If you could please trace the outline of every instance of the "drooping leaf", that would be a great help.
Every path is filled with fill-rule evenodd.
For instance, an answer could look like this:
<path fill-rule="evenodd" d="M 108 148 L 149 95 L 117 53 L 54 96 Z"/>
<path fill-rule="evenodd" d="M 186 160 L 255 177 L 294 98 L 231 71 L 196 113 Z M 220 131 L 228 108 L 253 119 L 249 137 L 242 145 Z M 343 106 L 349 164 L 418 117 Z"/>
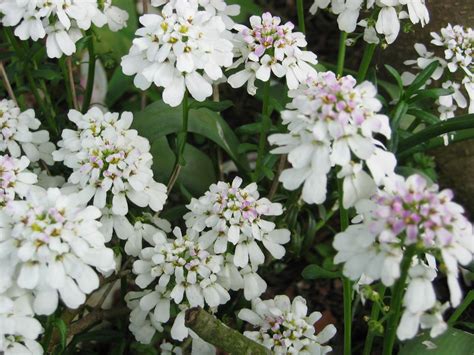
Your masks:
<path fill-rule="evenodd" d="M 234 132 L 218 113 L 209 110 L 205 108 L 196 109 L 189 110 L 189 118 L 188 131 L 194 133 L 201 135 L 211 140 L 225 150 L 232 160 L 242 169 L 248 170 L 248 163 L 244 155 L 239 154 L 238 150 L 240 143 Z M 137 129 L 141 135 L 149 139 L 152 143 L 156 140 L 167 135 L 180 131 L 182 124 L 182 110 L 181 106 L 174 108 L 167 105 L 161 100 L 150 105 L 144 110 L 135 114 L 133 128 Z"/>
<path fill-rule="evenodd" d="M 190 108 L 193 109 L 206 108 L 212 111 L 217 112 L 221 112 L 233 106 L 234 105 L 232 101 L 228 100 L 222 101 L 211 101 L 207 100 L 202 102 L 197 101 L 193 101 L 190 105 Z"/>
<path fill-rule="evenodd" d="M 396 69 L 389 65 L 385 65 L 385 67 L 386 69 L 395 80 L 397 84 L 400 91 L 404 90 L 403 89 L 403 83 L 402 79 L 400 75 L 397 71 Z"/>
<path fill-rule="evenodd" d="M 416 91 L 425 85 L 435 71 L 439 65 L 439 61 L 434 61 L 418 74 L 410 86 L 406 89 L 406 94 L 408 98 L 412 96 Z"/>
<path fill-rule="evenodd" d="M 325 269 L 318 265 L 314 264 L 310 265 L 309 265 L 303 270 L 302 274 L 303 278 L 311 280 L 318 279 L 330 279 L 337 278 L 341 277 L 341 273 L 328 270 Z"/>
<path fill-rule="evenodd" d="M 435 338 L 429 337 L 429 332 L 424 332 L 420 335 L 404 344 L 400 350 L 399 355 L 443 355 L 466 354 L 472 354 L 474 347 L 474 335 L 454 328 L 449 328 L 445 333 Z"/>
<path fill-rule="evenodd" d="M 426 111 L 419 109 L 410 109 L 407 113 L 414 116 L 420 120 L 424 123 L 430 125 L 438 123 L 440 121 L 439 117 Z"/>

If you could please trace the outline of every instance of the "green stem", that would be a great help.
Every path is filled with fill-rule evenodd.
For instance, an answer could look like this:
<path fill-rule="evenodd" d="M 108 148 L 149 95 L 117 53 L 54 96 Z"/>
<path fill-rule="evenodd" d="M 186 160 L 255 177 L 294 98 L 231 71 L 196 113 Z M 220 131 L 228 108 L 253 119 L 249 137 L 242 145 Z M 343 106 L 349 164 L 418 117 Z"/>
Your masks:
<path fill-rule="evenodd" d="M 339 45 L 338 55 L 337 64 L 336 74 L 339 76 L 343 75 L 344 71 L 344 67 L 346 51 L 346 42 L 348 34 L 346 34 L 348 33 L 343 31 L 340 36 Z"/>
<path fill-rule="evenodd" d="M 366 337 L 366 338 L 363 351 L 363 355 L 371 355 L 372 353 L 371 351 L 376 333 L 375 331 L 370 329 L 370 326 Z M 370 320 L 374 320 L 377 321 L 380 313 L 381 306 L 376 302 L 374 302 L 372 306 L 370 318 Z M 383 285 L 379 292 L 380 297 L 382 300 L 385 292 L 385 288 Z"/>
<path fill-rule="evenodd" d="M 95 69 L 96 60 L 95 56 L 94 37 L 91 31 L 87 31 L 87 35 L 90 36 L 88 43 L 89 63 L 88 70 L 88 74 L 86 87 L 83 104 L 82 111 L 84 114 L 88 110 L 91 102 L 92 94 L 94 85 Z"/>
<path fill-rule="evenodd" d="M 297 7 L 298 25 L 299 29 L 304 35 L 306 32 L 305 25 L 304 6 L 304 0 L 297 0 Z"/>
<path fill-rule="evenodd" d="M 67 58 L 63 57 L 59 59 L 59 62 L 60 66 L 64 79 L 64 81 L 66 89 L 66 94 L 67 103 L 69 108 L 73 108 L 73 96 L 69 79 L 69 75 L 66 63 L 66 59 Z"/>
<path fill-rule="evenodd" d="M 399 101 L 393 112 L 391 116 L 391 127 L 392 135 L 391 139 L 388 144 L 389 148 L 392 152 L 396 152 L 398 148 L 399 142 L 399 138 L 398 131 L 401 119 L 403 118 L 408 110 L 408 105 L 403 101 Z"/>
<path fill-rule="evenodd" d="M 357 82 L 361 82 L 365 79 L 371 62 L 377 46 L 376 44 L 368 43 L 365 47 L 363 56 L 359 69 L 357 77 Z"/>
<path fill-rule="evenodd" d="M 454 324 L 459 318 L 465 310 L 469 307 L 472 302 L 474 302 L 474 290 L 470 290 L 459 307 L 456 309 L 447 322 L 449 326 L 453 326 Z"/>
<path fill-rule="evenodd" d="M 184 159 L 184 152 L 186 144 L 188 130 L 189 114 L 188 97 L 188 93 L 189 92 L 185 91 L 182 104 L 182 126 L 181 130 L 178 134 L 178 138 L 177 140 L 178 144 L 178 148 L 177 163 L 178 164 L 183 167 L 186 163 Z"/>
<path fill-rule="evenodd" d="M 394 286 L 392 296 L 389 313 L 388 314 L 387 326 L 384 337 L 383 355 L 392 355 L 394 346 L 395 344 L 397 327 L 401 316 L 401 311 L 404 292 L 408 275 L 409 268 L 416 250 L 416 245 L 411 245 L 406 249 L 405 254 L 400 267 L 400 277 Z"/>
<path fill-rule="evenodd" d="M 271 121 L 269 109 L 270 93 L 270 79 L 264 83 L 263 92 L 262 117 L 260 135 L 258 149 L 258 154 L 257 158 L 255 175 L 254 180 L 258 181 L 262 175 L 263 171 L 263 160 L 265 153 L 267 138 L 268 133 L 271 127 Z"/>
<path fill-rule="evenodd" d="M 352 282 L 348 278 L 344 277 L 342 278 L 343 286 L 343 295 L 344 317 L 344 355 L 351 355 L 352 353 L 351 343 L 352 333 Z M 349 225 L 349 217 L 348 212 L 343 206 L 343 180 L 339 178 L 338 183 L 338 192 L 340 215 L 340 223 L 341 231 L 345 231 Z"/>

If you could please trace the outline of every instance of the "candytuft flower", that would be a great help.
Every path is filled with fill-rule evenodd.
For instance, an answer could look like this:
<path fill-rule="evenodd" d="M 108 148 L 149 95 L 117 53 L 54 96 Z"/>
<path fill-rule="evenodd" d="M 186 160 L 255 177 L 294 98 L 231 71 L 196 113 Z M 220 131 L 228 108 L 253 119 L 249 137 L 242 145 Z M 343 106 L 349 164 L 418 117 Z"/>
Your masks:
<path fill-rule="evenodd" d="M 0 101 L 0 152 L 4 152 L 15 158 L 19 158 L 21 155 L 25 155 L 32 163 L 41 160 L 52 166 L 53 162 L 51 155 L 55 148 L 54 144 L 49 141 L 49 133 L 45 130 L 37 130 L 40 126 L 40 121 L 35 116 L 34 110 L 30 109 L 22 112 L 14 101 L 4 99 Z"/>
<path fill-rule="evenodd" d="M 391 132 L 387 116 L 378 113 L 383 106 L 376 97 L 376 89 L 370 82 L 364 82 L 358 85 L 352 76 L 337 78 L 333 72 L 324 72 L 309 80 L 298 89 L 289 93 L 293 100 L 282 113 L 283 123 L 288 126 L 289 133 L 270 135 L 269 143 L 279 146 L 271 152 L 275 154 L 287 154 L 292 167 L 283 171 L 280 177 L 284 187 L 289 190 L 296 190 L 303 184 L 302 197 L 305 202 L 320 204 L 326 200 L 327 175 L 333 166 L 339 167 L 338 177 L 343 179 L 344 198 L 343 203 L 345 208 L 353 206 L 357 200 L 368 197 L 375 192 L 375 186 L 381 184 L 384 177 L 393 174 L 396 163 L 395 157 L 384 149 L 382 143 L 375 138 L 376 133 L 390 138 Z M 366 166 L 371 175 L 365 170 Z"/>
<path fill-rule="evenodd" d="M 409 270 L 409 282 L 404 301 L 405 309 L 403 323 L 409 318 L 415 321 L 410 330 L 400 324 L 399 337 L 405 339 L 415 336 L 420 324 L 425 328 L 430 324 L 438 328 L 432 333 L 438 335 L 442 326 L 438 321 L 434 323 L 434 316 L 439 310 L 431 281 L 437 276 L 433 266 L 428 267 L 426 259 L 434 259 L 445 266 L 438 271 L 446 274 L 450 293 L 450 302 L 453 307 L 459 306 L 462 296 L 458 281 L 459 265 L 467 265 L 472 261 L 474 252 L 474 236 L 471 223 L 464 217 L 462 207 L 452 201 L 453 195 L 450 190 L 439 191 L 437 184 L 429 186 L 424 178 L 418 175 L 413 175 L 406 179 L 399 176 L 387 180 L 384 190 L 380 190 L 372 199 L 359 201 L 356 207 L 362 218 L 362 223 L 349 226 L 347 230 L 336 235 L 333 245 L 338 252 L 335 257 L 335 263 L 344 263 L 343 271 L 346 276 L 355 280 L 365 275 L 374 280 L 381 280 L 384 285 L 391 286 L 400 278 L 400 265 L 408 249 L 414 253 L 414 258 Z"/>
<path fill-rule="evenodd" d="M 33 188 L 33 184 L 37 183 L 37 175 L 26 170 L 30 162 L 24 155 L 19 160 L 6 155 L 0 155 L 0 208 L 4 207 L 8 202 L 13 200 L 17 197 L 22 198 Z"/>
<path fill-rule="evenodd" d="M 238 314 L 239 318 L 253 325 L 253 327 L 259 329 L 254 331 L 245 331 L 244 335 L 269 349 L 276 354 L 325 354 L 330 352 L 332 348 L 324 344 L 330 340 L 336 333 L 336 329 L 332 324 L 325 327 L 322 331 L 317 335 L 313 324 L 320 319 L 322 315 L 318 312 L 314 312 L 307 316 L 307 307 L 305 299 L 299 296 L 295 297 L 292 302 L 286 295 L 280 295 L 273 299 L 267 300 L 256 299 L 252 301 L 252 309 L 242 309 Z"/>
<path fill-rule="evenodd" d="M 316 72 L 312 65 L 317 64 L 316 55 L 303 49 L 307 44 L 304 34 L 299 32 L 293 32 L 294 26 L 290 21 L 281 25 L 281 18 L 272 16 L 268 11 L 261 16 L 251 16 L 250 21 L 251 28 L 241 25 L 234 25 L 238 32 L 233 39 L 236 46 L 236 59 L 232 67 L 237 68 L 243 64 L 244 68 L 228 78 L 229 84 L 234 88 L 238 88 L 247 83 L 247 90 L 250 95 L 256 95 L 255 79 L 265 82 L 269 81 L 272 74 L 279 78 L 285 77 L 289 89 L 296 89 L 300 83 L 305 81 L 309 75 L 314 75 Z"/>
<path fill-rule="evenodd" d="M 107 24 L 112 31 L 117 31 L 125 27 L 128 17 L 128 13 L 112 5 L 112 0 L 106 0 L 101 1 L 93 0 L 88 1 L 78 0 L 33 1 L 4 0 L 0 5 L 0 12 L 3 16 L 1 20 L 2 25 L 9 27 L 15 27 L 14 34 L 22 40 L 31 39 L 35 41 L 46 37 L 46 46 L 48 58 L 60 58 L 64 54 L 69 56 L 76 52 L 76 42 L 83 37 L 82 31 L 88 30 L 93 25 L 101 27 Z"/>
<path fill-rule="evenodd" d="M 149 88 L 153 82 L 157 87 L 163 87 L 163 101 L 171 106 L 178 106 L 182 101 L 187 90 L 196 101 L 203 101 L 212 94 L 212 83 L 223 77 L 222 67 L 229 67 L 232 63 L 232 51 L 231 34 L 227 29 L 221 17 L 216 15 L 211 12 L 200 9 L 197 2 L 185 0 L 177 0 L 164 5 L 161 14 L 147 14 L 140 17 L 140 23 L 144 26 L 137 30 L 135 39 L 128 55 L 124 56 L 121 63 L 123 71 L 126 75 L 135 75 L 134 83 L 138 88 L 145 90 Z"/>
<path fill-rule="evenodd" d="M 65 195 L 55 188 L 44 190 L 38 188 L 30 191 L 24 201 L 10 201 L 5 208 L 0 210 L 0 263 L 2 270 L 0 277 L 0 293 L 13 286 L 33 291 L 34 298 L 33 307 L 36 314 L 51 314 L 57 309 L 59 296 L 68 308 L 76 308 L 85 302 L 86 296 L 99 286 L 99 277 L 94 269 L 102 273 L 113 271 L 115 267 L 113 250 L 105 247 L 103 235 L 98 230 L 100 225 L 97 220 L 100 216 L 100 211 L 94 206 L 84 207 L 79 203 L 76 195 Z"/>

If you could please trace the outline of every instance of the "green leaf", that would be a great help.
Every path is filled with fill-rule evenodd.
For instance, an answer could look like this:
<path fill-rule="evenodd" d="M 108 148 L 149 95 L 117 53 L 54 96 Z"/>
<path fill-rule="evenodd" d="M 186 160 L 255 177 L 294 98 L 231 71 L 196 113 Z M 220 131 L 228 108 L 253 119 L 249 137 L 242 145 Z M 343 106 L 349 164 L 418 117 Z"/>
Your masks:
<path fill-rule="evenodd" d="M 240 143 L 237 137 L 233 131 L 220 115 L 202 107 L 201 109 L 189 111 L 189 118 L 188 131 L 194 133 L 199 134 L 211 140 L 225 150 L 232 160 L 242 169 L 247 171 L 249 170 L 247 158 L 238 152 Z M 152 142 L 160 138 L 170 134 L 179 132 L 182 125 L 182 110 L 181 106 L 174 108 L 167 105 L 161 100 L 150 105 L 142 111 L 135 114 L 135 118 L 132 126 L 139 131 L 141 135 L 147 138 Z"/>
<path fill-rule="evenodd" d="M 255 15 L 261 15 L 263 12 L 263 8 L 257 4 L 252 0 L 228 0 L 226 4 L 235 4 L 240 5 L 240 15 L 231 18 L 237 23 L 247 23 L 250 16 Z"/>
<path fill-rule="evenodd" d="M 340 272 L 335 272 L 327 270 L 318 265 L 314 264 L 310 265 L 309 265 L 303 270 L 302 274 L 303 278 L 311 280 L 318 279 L 331 279 L 338 278 L 342 277 Z"/>
<path fill-rule="evenodd" d="M 261 130 L 261 126 L 262 126 L 261 122 L 253 122 L 255 123 L 246 124 L 241 126 L 236 129 L 237 134 L 242 135 L 246 135 L 244 134 L 250 135 L 259 133 Z"/>
<path fill-rule="evenodd" d="M 49 69 L 37 69 L 39 70 L 34 70 L 32 73 L 33 77 L 41 79 L 45 79 L 49 81 L 62 79 L 62 76 L 60 71 Z"/>
<path fill-rule="evenodd" d="M 115 70 L 111 78 L 108 83 L 108 88 L 106 98 L 106 103 L 108 107 L 112 107 L 130 88 L 133 88 L 133 77 L 123 74 L 121 66 L 118 66 Z"/>
<path fill-rule="evenodd" d="M 385 65 L 386 70 L 390 73 L 390 74 L 396 81 L 400 92 L 403 91 L 403 82 L 401 77 L 397 71 L 396 69 L 389 65 Z"/>
<path fill-rule="evenodd" d="M 443 355 L 472 354 L 474 345 L 474 335 L 454 328 L 449 328 L 446 332 L 436 338 L 432 338 L 429 336 L 429 332 L 424 332 L 420 335 L 404 344 L 400 350 L 399 355 Z"/>
<path fill-rule="evenodd" d="M 59 318 L 55 318 L 53 322 L 53 326 L 58 329 L 58 331 L 60 335 L 60 344 L 63 350 L 64 348 L 65 350 L 67 343 L 67 328 L 65 323 L 63 319 Z"/>
<path fill-rule="evenodd" d="M 438 99 L 439 97 L 444 96 L 451 95 L 454 91 L 451 89 L 433 88 L 435 89 L 430 89 L 420 90 L 415 93 L 408 101 L 409 105 L 414 103 L 428 98 L 434 100 Z"/>
<path fill-rule="evenodd" d="M 195 101 L 194 101 L 189 105 L 190 109 L 193 109 L 206 108 L 212 111 L 217 112 L 221 112 L 233 106 L 234 105 L 232 101 L 228 100 L 222 101 L 209 101 L 207 100 L 203 102 Z"/>
<path fill-rule="evenodd" d="M 437 123 L 441 121 L 440 120 L 439 117 L 426 111 L 418 109 L 410 109 L 407 113 L 414 116 L 419 119 L 423 122 L 428 125 L 432 125 Z"/>
<path fill-rule="evenodd" d="M 216 179 L 213 163 L 208 156 L 192 145 L 187 144 L 184 151 L 184 157 L 186 164 L 182 169 L 177 180 L 177 184 L 182 184 L 189 192 L 195 196 L 199 196 L 203 194 Z M 166 137 L 162 137 L 155 140 L 152 145 L 151 152 L 153 156 L 153 170 L 155 179 L 160 182 L 166 184 L 174 168 L 175 160 L 175 155 L 168 143 Z"/>
<path fill-rule="evenodd" d="M 439 65 L 439 61 L 435 61 L 430 64 L 422 71 L 418 74 L 410 86 L 407 88 L 406 93 L 406 97 L 410 98 L 416 91 L 426 84 L 426 83 L 431 77 Z"/>

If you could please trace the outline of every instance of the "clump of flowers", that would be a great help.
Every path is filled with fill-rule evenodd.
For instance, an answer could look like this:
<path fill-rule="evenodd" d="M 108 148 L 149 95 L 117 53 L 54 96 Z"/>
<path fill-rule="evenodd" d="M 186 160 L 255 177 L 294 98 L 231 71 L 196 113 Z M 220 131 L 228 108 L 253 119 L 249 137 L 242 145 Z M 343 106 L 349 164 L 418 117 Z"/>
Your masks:
<path fill-rule="evenodd" d="M 0 293 L 0 352 L 6 355 L 20 354 L 29 355 L 39 355 L 43 354 L 43 348 L 37 341 L 37 339 L 43 331 L 43 329 L 39 321 L 34 318 L 34 312 L 32 306 L 32 298 L 30 293 L 16 288 L 11 288 L 5 293 Z"/>
<path fill-rule="evenodd" d="M 25 200 L 8 202 L 5 208 L 0 209 L 0 250 L 0 263 L 2 270 L 0 277 L 0 293 L 13 286 L 33 291 L 34 296 L 33 307 L 36 314 L 51 314 L 57 309 L 59 296 L 68 308 L 76 308 L 85 302 L 86 296 L 99 287 L 99 278 L 94 268 L 101 273 L 107 273 L 113 271 L 115 267 L 114 252 L 104 245 L 104 237 L 99 231 L 100 224 L 97 220 L 100 216 L 100 211 L 93 206 L 83 207 L 79 202 L 76 195 L 64 195 L 59 189 L 53 188 L 44 191 L 39 188 L 30 191 Z"/>
<path fill-rule="evenodd" d="M 412 175 L 407 179 L 397 176 L 386 183 L 384 190 L 380 190 L 371 200 L 362 200 L 355 206 L 362 217 L 362 223 L 353 225 L 335 237 L 334 246 L 338 252 L 335 258 L 335 263 L 344 263 L 343 273 L 354 281 L 364 275 L 373 280 L 381 280 L 384 285 L 392 286 L 404 273 L 408 273 L 410 279 L 404 302 L 406 317 L 416 318 L 415 326 L 408 328 L 401 323 L 398 330 L 399 338 L 406 339 L 415 336 L 421 320 L 431 316 L 442 309 L 435 299 L 431 281 L 435 278 L 436 274 L 433 257 L 444 267 L 438 269 L 447 275 L 451 306 L 458 306 L 462 297 L 458 281 L 459 265 L 467 265 L 472 261 L 474 252 L 474 236 L 472 226 L 463 214 L 463 207 L 452 201 L 453 195 L 450 190 L 439 191 L 437 184 L 429 186 L 424 178 L 418 175 Z M 408 270 L 402 270 L 401 265 L 406 257 L 410 260 L 407 264 Z M 430 323 L 433 327 L 439 323 L 424 321 L 421 325 L 426 328 Z M 440 334 L 436 330 L 433 334 Z"/>
<path fill-rule="evenodd" d="M 183 236 L 177 227 L 173 231 L 175 239 L 168 239 L 164 233 L 156 233 L 153 237 L 153 246 L 143 249 L 140 254 L 140 259 L 134 262 L 133 270 L 137 277 L 135 282 L 140 288 L 144 289 L 152 285 L 152 291 L 142 295 L 138 305 L 139 309 L 132 312 L 131 321 L 134 329 L 139 330 L 149 316 L 149 323 L 157 329 L 164 323 L 168 322 L 172 314 L 171 309 L 172 305 L 179 309 L 180 313 L 176 317 L 171 332 L 173 339 L 182 340 L 188 336 L 189 331 L 184 324 L 185 310 L 194 307 L 203 307 L 207 306 L 213 309 L 229 301 L 230 297 L 228 291 L 218 283 L 218 277 L 223 265 L 223 256 L 210 253 L 200 247 L 195 233 L 189 233 Z M 135 298 L 132 294 L 129 298 L 130 302 Z M 143 314 L 138 318 L 133 314 Z"/>
<path fill-rule="evenodd" d="M 25 197 L 28 192 L 37 181 L 37 175 L 28 171 L 27 168 L 30 163 L 28 159 L 23 155 L 19 160 L 6 155 L 0 155 L 0 208 L 4 207 L 8 202 L 13 200 L 17 197 L 21 198 Z"/>
<path fill-rule="evenodd" d="M 83 36 L 81 31 L 88 30 L 93 24 L 99 28 L 107 24 L 112 31 L 117 31 L 124 27 L 128 18 L 128 13 L 112 5 L 111 0 L 103 1 L 81 1 L 75 0 L 71 1 L 43 2 L 20 2 L 13 0 L 8 0 L 0 5 L 0 11 L 3 15 L 2 25 L 15 28 L 14 34 L 22 40 L 31 39 L 35 41 L 46 37 L 46 43 L 47 53 L 50 58 L 60 58 L 63 54 L 69 56 L 76 52 L 76 42 Z"/>
<path fill-rule="evenodd" d="M 93 199 L 94 206 L 102 209 L 108 206 L 114 215 L 125 216 L 129 209 L 127 199 L 140 207 L 149 207 L 154 211 L 161 211 L 166 200 L 166 186 L 153 180 L 152 163 L 152 157 L 148 140 L 138 135 L 137 131 L 129 129 L 133 119 L 132 113 L 125 112 L 120 117 L 118 113 L 103 113 L 97 108 L 91 108 L 85 115 L 72 109 L 68 115 L 69 119 L 77 125 L 78 130 L 65 129 L 62 133 L 62 140 L 57 143 L 60 149 L 54 152 L 53 156 L 56 161 L 63 161 L 65 165 L 74 170 L 67 181 L 80 187 L 79 195 L 84 204 Z"/>
<path fill-rule="evenodd" d="M 221 254 L 229 250 L 229 243 L 235 246 L 234 265 L 244 268 L 250 263 L 254 268 L 264 263 L 264 255 L 259 245 L 260 242 L 277 259 L 282 258 L 286 252 L 282 244 L 289 242 L 290 232 L 285 229 L 275 229 L 275 223 L 265 220 L 265 216 L 278 216 L 284 212 L 280 203 L 271 203 L 267 198 L 260 198 L 257 189 L 257 185 L 253 183 L 245 187 L 241 187 L 242 179 L 236 176 L 231 184 L 221 182 L 211 185 L 209 191 L 203 196 L 198 199 L 193 198 L 187 207 L 190 211 L 184 217 L 187 227 L 202 233 L 198 240 L 205 249 L 213 246 L 214 253 Z"/>
<path fill-rule="evenodd" d="M 314 78 L 308 80 L 296 90 L 289 93 L 293 100 L 288 106 L 288 110 L 282 112 L 283 123 L 288 126 L 288 133 L 270 135 L 269 142 L 273 145 L 279 145 L 271 152 L 275 154 L 287 154 L 292 167 L 283 171 L 279 179 L 287 190 L 296 190 L 303 184 L 302 197 L 305 202 L 320 204 L 326 200 L 327 176 L 332 166 L 339 166 L 338 178 L 343 179 L 344 198 L 343 203 L 345 208 L 353 206 L 359 199 L 368 197 L 375 192 L 376 184 L 381 184 L 384 177 L 393 174 L 396 163 L 395 156 L 383 149 L 383 144 L 374 137 L 378 133 L 390 139 L 391 131 L 387 116 L 378 113 L 383 106 L 376 97 L 376 88 L 369 82 L 364 82 L 358 85 L 353 77 L 345 76 L 338 78 L 331 72 L 320 73 Z M 366 165 L 372 176 L 363 169 Z"/>
<path fill-rule="evenodd" d="M 144 26 L 138 29 L 129 54 L 123 57 L 121 63 L 123 71 L 126 75 L 135 75 L 134 84 L 142 90 L 148 89 L 152 83 L 159 87 L 164 87 L 163 98 L 164 102 L 172 106 L 178 106 L 182 101 L 187 90 L 196 101 L 203 101 L 212 94 L 212 83 L 223 77 L 222 67 L 228 67 L 232 64 L 233 52 L 233 46 L 230 40 L 231 34 L 227 29 L 221 17 L 210 12 L 199 9 L 198 2 L 185 0 L 176 0 L 165 5 L 160 14 L 147 14 L 140 17 L 140 23 Z"/>
<path fill-rule="evenodd" d="M 266 82 L 270 80 L 272 74 L 279 78 L 286 77 L 287 86 L 291 89 L 296 89 L 300 83 L 305 81 L 309 75 L 314 75 L 316 71 L 312 65 L 317 64 L 316 54 L 303 49 L 307 44 L 303 33 L 293 31 L 294 25 L 290 22 L 281 25 L 281 19 L 267 12 L 261 16 L 251 16 L 250 21 L 250 29 L 244 25 L 236 25 L 235 28 L 238 32 L 233 39 L 236 46 L 236 59 L 232 67 L 237 68 L 243 64 L 244 68 L 228 78 L 229 84 L 234 88 L 242 87 L 247 82 L 247 90 L 250 95 L 255 95 L 257 89 L 255 85 L 256 79 Z"/>
<path fill-rule="evenodd" d="M 434 51 L 432 52 L 423 44 L 417 43 L 414 48 L 419 56 L 416 60 L 408 60 L 404 63 L 411 66 L 416 70 L 421 70 L 426 68 L 430 64 L 437 60 L 440 64 L 431 77 L 435 82 L 439 82 L 442 88 L 453 90 L 451 94 L 442 96 L 437 100 L 438 110 L 440 114 L 440 119 L 445 120 L 454 117 L 458 109 L 467 109 L 470 113 L 474 113 L 474 62 L 473 58 L 474 38 L 474 30 L 470 27 L 465 27 L 458 25 L 453 26 L 450 24 L 441 29 L 440 33 L 432 32 L 431 34 L 432 38 L 431 43 Z M 405 72 L 403 76 L 405 84 L 411 84 L 415 77 L 413 73 Z M 441 51 L 439 55 L 435 52 Z"/>
<path fill-rule="evenodd" d="M 318 312 L 314 312 L 309 315 L 305 299 L 299 296 L 295 297 L 292 302 L 286 295 L 281 295 L 271 299 L 263 301 L 259 298 L 252 301 L 252 309 L 242 309 L 238 314 L 239 318 L 253 325 L 258 330 L 252 331 L 245 331 L 244 335 L 269 349 L 276 354 L 325 354 L 330 352 L 332 348 L 324 344 L 330 340 L 336 333 L 336 329 L 332 324 L 325 327 L 318 335 L 313 325 L 323 316 Z"/>
<path fill-rule="evenodd" d="M 30 109 L 22 112 L 13 100 L 4 99 L 0 101 L 0 152 L 4 152 L 15 158 L 19 158 L 22 154 L 26 155 L 31 162 L 35 162 L 42 160 L 46 163 L 51 165 L 53 162 L 51 155 L 55 148 L 54 144 L 49 141 L 49 133 L 45 130 L 37 130 L 40 126 L 40 121 L 35 116 L 34 110 Z"/>
<path fill-rule="evenodd" d="M 423 27 L 428 23 L 430 19 L 428 10 L 425 4 L 425 0 L 385 0 L 375 1 L 371 0 L 365 1 L 361 0 L 351 1 L 327 0 L 315 0 L 310 9 L 311 14 L 315 14 L 318 9 L 326 9 L 337 16 L 337 20 L 340 30 L 350 33 L 354 32 L 358 25 L 365 28 L 363 37 L 366 42 L 379 44 L 381 35 L 386 44 L 390 44 L 394 42 L 398 36 L 401 28 L 401 22 L 408 18 L 412 24 L 419 24 Z"/>
<path fill-rule="evenodd" d="M 69 56 L 76 52 L 76 42 L 83 37 L 82 31 L 90 29 L 92 25 L 101 27 L 107 24 L 112 31 L 117 31 L 124 27 L 128 18 L 128 13 L 112 5 L 112 0 L 99 1 L 95 0 L 90 1 L 74 0 L 44 1 L 27 1 L 5 0 L 0 5 L 0 12 L 3 16 L 1 22 L 3 26 L 15 27 L 14 34 L 22 40 L 31 39 L 35 41 L 46 37 L 46 46 L 48 58 L 60 58 L 63 54 Z"/>

